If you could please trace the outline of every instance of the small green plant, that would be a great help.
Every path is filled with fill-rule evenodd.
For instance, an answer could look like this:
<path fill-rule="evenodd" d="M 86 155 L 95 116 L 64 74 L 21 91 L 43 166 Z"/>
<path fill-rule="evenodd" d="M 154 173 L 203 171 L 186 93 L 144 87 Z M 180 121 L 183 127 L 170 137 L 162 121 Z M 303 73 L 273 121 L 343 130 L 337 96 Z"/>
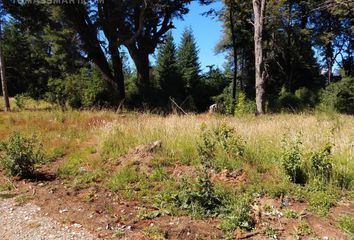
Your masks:
<path fill-rule="evenodd" d="M 153 219 L 162 215 L 161 211 L 150 211 L 145 208 L 141 208 L 139 212 L 138 217 L 143 220 L 149 219 Z"/>
<path fill-rule="evenodd" d="M 329 212 L 330 208 L 334 206 L 337 200 L 337 198 L 334 193 L 333 193 L 329 191 L 317 191 L 313 192 L 309 192 L 309 202 L 312 210 L 321 216 L 327 216 L 328 212 Z"/>
<path fill-rule="evenodd" d="M 313 231 L 312 229 L 306 221 L 302 220 L 303 221 L 300 221 L 297 227 L 295 232 L 295 236 L 298 238 L 302 238 L 301 237 L 313 235 Z"/>
<path fill-rule="evenodd" d="M 277 239 L 277 234 L 276 230 L 270 227 L 267 227 L 263 232 L 263 234 L 267 237 L 271 238 L 272 239 Z"/>
<path fill-rule="evenodd" d="M 15 94 L 15 98 L 14 96 L 16 106 L 20 109 L 23 109 L 25 107 L 26 103 L 26 101 L 30 98 L 27 95 L 23 94 L 17 94 L 16 96 Z"/>
<path fill-rule="evenodd" d="M 215 157 L 215 153 L 216 143 L 212 135 L 208 130 L 205 124 L 202 124 L 201 129 L 201 140 L 199 144 L 197 145 L 197 149 L 201 162 L 202 165 L 208 168 L 212 167 L 212 161 Z"/>
<path fill-rule="evenodd" d="M 152 225 L 148 227 L 147 226 L 144 230 L 143 228 L 143 235 L 147 237 L 154 240 L 161 240 L 166 239 L 166 234 L 163 232 L 161 230 L 158 226 Z"/>
<path fill-rule="evenodd" d="M 227 233 L 227 232 L 231 232 L 238 228 L 247 230 L 251 230 L 254 225 L 254 220 L 251 215 L 252 205 L 253 201 L 251 195 L 245 194 L 238 196 L 231 196 L 228 193 L 228 199 L 224 201 L 224 206 L 222 216 L 222 221 L 220 226 L 223 231 Z"/>
<path fill-rule="evenodd" d="M 210 179 L 206 170 L 203 170 L 199 175 L 197 183 L 191 184 L 187 182 L 183 182 L 182 186 L 175 199 L 175 204 L 188 212 L 193 216 L 200 217 L 209 216 L 213 216 L 217 215 L 220 211 L 220 207 L 222 206 L 222 202 L 218 195 L 215 192 L 214 187 L 210 180 Z"/>
<path fill-rule="evenodd" d="M 295 141 L 290 142 L 284 139 L 282 142 L 283 142 L 283 146 L 282 163 L 284 169 L 286 173 L 289 177 L 292 182 L 297 183 L 304 184 L 306 181 L 305 173 L 304 173 L 302 165 L 301 154 L 302 143 L 299 136 L 295 139 Z"/>
<path fill-rule="evenodd" d="M 284 212 L 283 211 L 285 217 L 288 218 L 298 219 L 299 218 L 301 214 L 296 211 L 292 209 L 285 209 Z"/>
<path fill-rule="evenodd" d="M 139 182 L 142 178 L 146 178 L 146 176 L 140 172 L 139 171 L 137 167 L 133 166 L 127 166 L 123 168 L 113 176 L 110 180 L 107 187 L 113 191 L 126 190 L 130 189 L 132 184 L 135 184 Z"/>
<path fill-rule="evenodd" d="M 0 144 L 0 150 L 4 152 L 4 156 L 0 156 L 1 164 L 10 175 L 14 176 L 25 177 L 29 177 L 33 174 L 36 163 L 40 163 L 44 161 L 45 157 L 42 149 L 42 145 L 37 143 L 36 139 L 34 137 L 30 138 L 24 137 L 19 133 L 15 132 L 7 141 Z"/>
<path fill-rule="evenodd" d="M 328 144 L 326 144 L 323 149 L 317 152 L 313 153 L 312 157 L 311 158 L 312 170 L 315 177 L 318 178 L 326 183 L 327 183 L 331 180 L 332 176 L 333 169 L 332 162 L 332 154 L 331 156 L 332 145 Z"/>
<path fill-rule="evenodd" d="M 341 228 L 342 229 L 352 237 L 354 237 L 354 217 L 349 215 L 341 215 L 337 220 L 338 223 Z"/>

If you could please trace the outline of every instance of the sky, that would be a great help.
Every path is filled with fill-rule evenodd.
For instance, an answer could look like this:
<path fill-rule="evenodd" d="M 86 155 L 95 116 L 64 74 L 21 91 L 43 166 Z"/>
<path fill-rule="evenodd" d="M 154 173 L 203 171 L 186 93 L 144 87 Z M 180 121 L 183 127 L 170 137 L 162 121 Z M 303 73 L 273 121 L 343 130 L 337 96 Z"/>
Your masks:
<path fill-rule="evenodd" d="M 208 65 L 214 65 L 222 68 L 225 58 L 224 54 L 218 54 L 216 55 L 214 50 L 216 45 L 222 36 L 222 23 L 216 19 L 212 19 L 211 17 L 202 16 L 202 14 L 211 8 L 218 9 L 222 8 L 221 3 L 214 3 L 210 5 L 206 6 L 202 6 L 198 4 L 198 1 L 192 1 L 189 13 L 185 15 L 183 20 L 174 20 L 174 24 L 176 28 L 172 30 L 172 33 L 176 44 L 179 45 L 182 34 L 185 28 L 189 28 L 190 27 L 193 31 L 198 46 L 199 52 L 199 58 L 202 70 L 205 71 L 209 68 L 205 67 Z"/>

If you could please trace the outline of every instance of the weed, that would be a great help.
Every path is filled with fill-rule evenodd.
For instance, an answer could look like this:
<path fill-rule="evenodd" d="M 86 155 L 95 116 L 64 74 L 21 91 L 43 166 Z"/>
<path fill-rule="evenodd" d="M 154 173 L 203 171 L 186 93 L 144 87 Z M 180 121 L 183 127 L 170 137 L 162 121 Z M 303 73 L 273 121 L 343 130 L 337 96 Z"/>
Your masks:
<path fill-rule="evenodd" d="M 277 234 L 276 230 L 270 227 L 267 227 L 263 232 L 264 235 L 272 239 L 277 239 Z"/>
<path fill-rule="evenodd" d="M 152 225 L 148 227 L 147 227 L 142 231 L 144 235 L 145 236 L 151 239 L 156 240 L 161 240 L 166 239 L 166 234 L 162 232 L 160 228 L 157 226 Z"/>
<path fill-rule="evenodd" d="M 337 198 L 335 194 L 330 191 L 317 191 L 313 192 L 309 192 L 309 201 L 311 209 L 312 210 L 321 216 L 327 216 L 328 213 L 331 207 L 333 207 L 337 201 Z"/>
<path fill-rule="evenodd" d="M 9 139 L 7 142 L 2 142 L 0 146 L 0 150 L 5 151 L 5 156 L 0 157 L 1 162 L 6 171 L 12 176 L 29 177 L 33 174 L 34 168 L 36 163 L 43 162 L 45 158 L 41 145 L 37 143 L 34 137 L 30 138 L 24 137 L 19 133 L 15 132 Z"/>
<path fill-rule="evenodd" d="M 144 174 L 140 173 L 137 167 L 135 166 L 126 166 L 117 172 L 117 173 L 112 176 L 108 184 L 108 188 L 113 191 L 125 190 L 129 190 L 132 189 L 132 185 L 138 183 L 141 179 L 146 177 Z"/>
<path fill-rule="evenodd" d="M 314 175 L 314 176 L 327 183 L 329 182 L 332 176 L 333 167 L 332 166 L 332 158 L 331 154 L 332 146 L 333 145 L 327 144 L 323 147 L 323 149 L 318 152 L 313 153 L 312 157 L 311 158 L 312 168 Z"/>
<path fill-rule="evenodd" d="M 295 237 L 300 238 L 306 236 L 313 235 L 314 233 L 312 229 L 306 221 L 302 220 L 303 221 L 300 221 L 296 228 L 295 233 L 294 232 Z"/>
<path fill-rule="evenodd" d="M 149 211 L 145 208 L 141 208 L 138 215 L 139 219 L 145 220 L 148 219 L 153 219 L 162 215 L 161 211 Z"/>
<path fill-rule="evenodd" d="M 284 212 L 283 211 L 285 217 L 288 218 L 298 219 L 299 218 L 301 214 L 296 211 L 292 209 L 285 209 Z"/>
<path fill-rule="evenodd" d="M 21 195 L 19 196 L 15 199 L 16 203 L 19 203 L 17 204 L 21 205 L 25 204 L 34 199 L 34 197 L 33 196 L 25 195 Z"/>
<path fill-rule="evenodd" d="M 302 167 L 301 153 L 302 143 L 299 135 L 293 142 L 289 142 L 284 139 L 283 141 L 283 145 L 282 164 L 284 169 L 286 173 L 290 178 L 291 182 L 303 184 L 306 182 L 306 178 L 303 170 Z"/>
<path fill-rule="evenodd" d="M 254 221 L 251 216 L 252 204 L 252 198 L 250 195 L 246 194 L 235 196 L 232 194 L 227 194 L 228 198 L 224 203 L 224 205 L 222 217 L 222 221 L 220 227 L 225 232 L 231 232 L 238 228 L 247 230 L 251 230 L 254 225 Z"/>
<path fill-rule="evenodd" d="M 341 229 L 342 229 L 352 237 L 354 237 L 354 217 L 349 215 L 341 215 L 337 220 L 338 223 Z"/>

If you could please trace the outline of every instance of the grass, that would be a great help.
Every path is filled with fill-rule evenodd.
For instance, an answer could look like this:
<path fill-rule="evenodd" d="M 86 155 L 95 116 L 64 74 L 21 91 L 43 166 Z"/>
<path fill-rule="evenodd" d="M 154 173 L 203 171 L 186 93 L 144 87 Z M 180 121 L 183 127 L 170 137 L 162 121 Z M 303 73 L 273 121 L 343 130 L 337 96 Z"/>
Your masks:
<path fill-rule="evenodd" d="M 191 165 L 198 169 L 202 162 L 198 150 L 201 140 L 201 124 L 212 132 L 224 125 L 233 130 L 233 134 L 240 142 L 225 145 L 238 147 L 228 149 L 223 147 L 223 139 L 218 139 L 211 166 L 217 171 L 228 169 L 237 171 L 242 169 L 247 174 L 247 183 L 230 189 L 226 186 L 216 186 L 215 192 L 221 196 L 233 196 L 235 200 L 231 200 L 225 205 L 228 209 L 218 215 L 222 223 L 222 228 L 225 232 L 232 231 L 238 227 L 252 228 L 247 215 L 251 201 L 248 196 L 265 195 L 275 198 L 286 195 L 309 202 L 312 211 L 324 217 L 342 195 L 353 195 L 354 187 L 354 152 L 352 147 L 354 136 L 354 119 L 349 116 L 335 114 L 327 115 L 319 113 L 269 115 L 258 117 L 248 115 L 236 117 L 203 115 L 193 115 L 181 116 L 171 115 L 163 117 L 158 115 L 129 113 L 118 115 L 112 111 L 67 111 L 51 110 L 49 111 L 24 111 L 12 112 L 0 115 L 0 138 L 7 139 L 15 130 L 26 136 L 32 136 L 34 132 L 51 160 L 47 164 L 57 161 L 59 166 L 57 174 L 63 179 L 67 179 L 73 187 L 87 187 L 95 185 L 114 191 L 129 199 L 135 199 L 152 205 L 158 209 L 159 213 L 175 215 L 193 214 L 193 211 L 186 211 L 180 206 L 171 204 L 181 191 L 181 180 L 174 178 L 169 171 L 181 165 Z M 143 172 L 133 165 L 122 167 L 118 164 L 119 158 L 137 145 L 149 143 L 161 139 L 162 149 L 157 152 L 151 162 L 152 172 Z M 298 184 L 290 180 L 284 169 L 282 159 L 284 150 L 282 142 L 284 138 L 290 143 L 295 142 L 300 134 L 302 145 L 299 154 L 302 168 L 308 177 L 304 183 Z M 311 158 L 314 152 L 320 152 L 328 142 L 333 145 L 331 155 L 332 173 L 330 181 L 322 184 L 314 182 Z M 285 213 L 288 218 L 298 218 L 299 213 L 289 210 Z M 299 226 L 296 234 L 300 236 L 306 232 L 306 227 Z M 145 213 L 145 218 L 151 218 L 156 213 Z M 187 184 L 195 184 L 195 179 L 187 179 Z M 242 149 L 242 154 L 234 153 L 235 148 Z M 243 203 L 245 208 L 239 208 Z M 270 229 L 268 235 L 273 235 Z"/>
<path fill-rule="evenodd" d="M 354 217 L 349 215 L 341 215 L 337 220 L 338 223 L 341 229 L 342 229 L 352 237 L 354 237 Z"/>

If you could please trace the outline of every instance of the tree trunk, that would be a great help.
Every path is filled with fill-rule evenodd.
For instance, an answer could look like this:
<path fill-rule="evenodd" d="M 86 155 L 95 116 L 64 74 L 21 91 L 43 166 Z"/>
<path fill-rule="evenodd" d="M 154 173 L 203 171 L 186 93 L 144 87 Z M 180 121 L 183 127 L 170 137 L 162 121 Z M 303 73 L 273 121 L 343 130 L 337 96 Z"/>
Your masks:
<path fill-rule="evenodd" d="M 236 97 L 237 79 L 237 53 L 236 40 L 236 36 L 234 31 L 235 23 L 234 25 L 233 12 L 233 6 L 232 1 L 230 2 L 229 11 L 230 24 L 232 43 L 233 53 L 234 69 L 232 83 L 232 101 L 233 99 L 232 106 L 232 114 L 234 113 L 236 106 Z"/>
<path fill-rule="evenodd" d="M 328 72 L 327 70 L 328 78 L 328 83 L 329 85 L 332 81 L 332 76 L 333 60 L 333 53 L 332 44 L 330 40 L 326 47 L 326 57 Z"/>
<path fill-rule="evenodd" d="M 265 10 L 266 0 L 253 0 L 254 22 L 254 33 L 255 55 L 255 76 L 256 84 L 255 82 L 256 94 L 256 115 L 261 115 L 265 113 L 265 81 L 266 76 L 264 66 L 263 52 L 262 41 L 263 30 Z"/>
<path fill-rule="evenodd" d="M 119 102 L 120 102 L 125 99 L 125 88 L 124 79 L 123 66 L 122 62 L 118 48 L 118 44 L 116 43 L 111 43 L 113 42 L 109 43 L 109 50 L 111 54 L 112 64 L 114 76 L 114 81 L 116 84 L 117 85 L 118 97 Z"/>
<path fill-rule="evenodd" d="M 137 70 L 137 81 L 140 92 L 144 101 L 147 100 L 148 95 L 150 86 L 150 75 L 149 58 L 149 54 L 146 52 L 142 50 L 138 50 L 134 45 L 129 45 L 125 46 L 128 48 L 129 53 L 133 60 Z"/>
<path fill-rule="evenodd" d="M 10 104 L 8 94 L 7 86 L 7 82 L 5 74 L 5 64 L 2 52 L 1 45 L 0 46 L 0 75 L 2 87 L 2 92 L 5 105 L 4 110 L 5 112 L 10 111 Z"/>

